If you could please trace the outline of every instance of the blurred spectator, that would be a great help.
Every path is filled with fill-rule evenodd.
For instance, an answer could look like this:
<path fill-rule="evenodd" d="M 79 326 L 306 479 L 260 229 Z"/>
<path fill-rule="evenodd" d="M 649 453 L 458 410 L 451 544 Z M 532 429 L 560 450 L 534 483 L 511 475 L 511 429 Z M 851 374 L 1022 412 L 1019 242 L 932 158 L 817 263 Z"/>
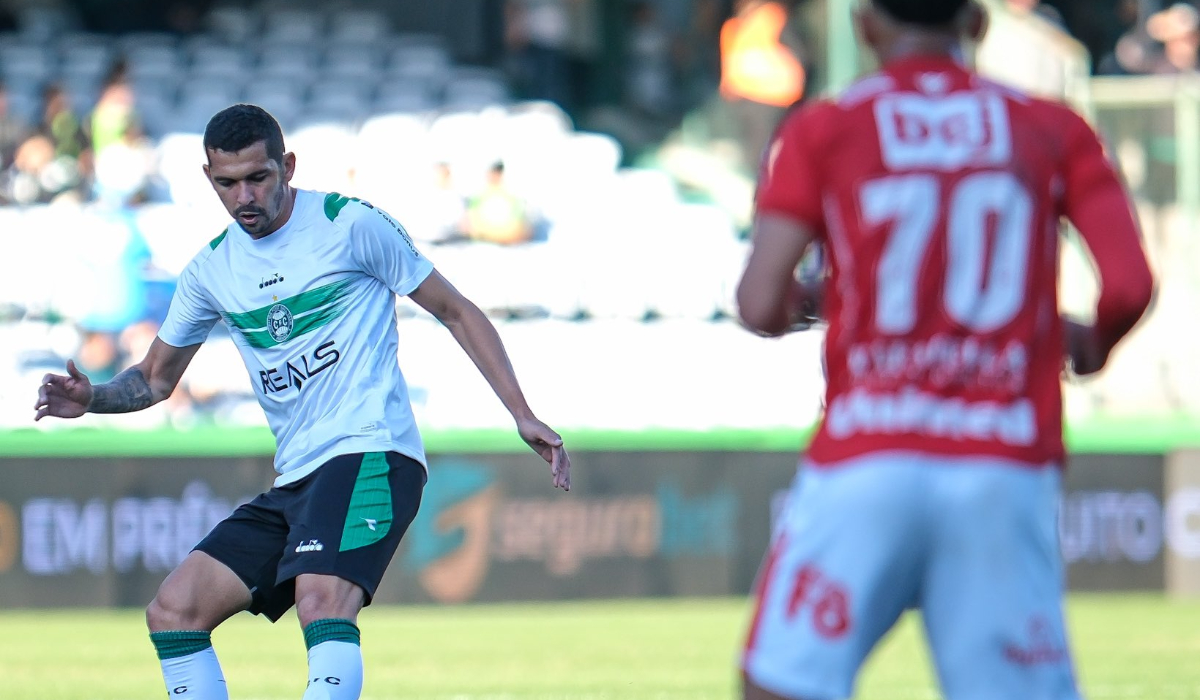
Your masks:
<path fill-rule="evenodd" d="M 121 369 L 124 361 L 119 352 L 116 333 L 107 331 L 85 331 L 78 353 L 79 368 L 97 383 L 109 382 Z"/>
<path fill-rule="evenodd" d="M 529 241 L 532 237 L 532 228 L 527 205 L 521 198 L 510 190 L 504 180 L 504 164 L 498 161 L 489 169 L 484 189 L 468 200 L 466 212 L 466 234 L 473 240 L 502 244 L 511 244 Z"/>
<path fill-rule="evenodd" d="M 761 156 L 785 110 L 802 98 L 805 86 L 805 69 L 796 54 L 781 41 L 788 21 L 788 10 L 782 2 L 758 0 L 737 0 L 735 14 L 723 24 L 720 35 L 721 67 L 720 93 L 731 107 L 740 135 L 743 165 L 748 173 L 755 172 Z"/>
<path fill-rule="evenodd" d="M 681 79 L 681 87 L 684 110 L 705 103 L 720 86 L 721 73 L 720 34 L 722 24 L 721 3 L 717 0 L 696 0 L 685 31 L 676 38 L 674 50 Z"/>
<path fill-rule="evenodd" d="M 72 110 L 65 92 L 59 85 L 50 85 L 43 92 L 43 118 L 41 130 L 52 139 L 56 156 L 79 160 L 88 144 L 79 118 Z"/>
<path fill-rule="evenodd" d="M 127 79 L 125 65 L 120 62 L 111 72 L 107 79 L 91 115 L 90 124 L 92 147 L 94 154 L 98 159 L 108 146 L 124 142 L 127 130 L 136 118 L 134 107 L 134 92 Z"/>
<path fill-rule="evenodd" d="M 87 142 L 78 119 L 68 106 L 65 94 L 59 86 L 50 86 L 45 90 L 42 122 L 31 136 L 21 143 L 14 155 L 13 167 L 5 187 L 8 198 L 21 204 L 44 203 L 67 198 L 83 201 L 80 187 L 90 169 L 90 153 L 87 148 Z"/>
<path fill-rule="evenodd" d="M 671 37 L 660 21 L 654 6 L 649 2 L 642 1 L 634 3 L 631 9 L 631 24 L 628 42 L 628 54 L 626 64 L 626 99 L 628 104 L 640 114 L 662 122 L 677 113 L 676 77 L 673 70 Z"/>
<path fill-rule="evenodd" d="M 437 162 L 432 169 L 432 183 L 428 190 L 421 193 L 421 206 L 413 206 L 406 225 L 413 237 L 419 241 L 433 243 L 443 243 L 455 241 L 464 237 L 463 228 L 465 224 L 466 204 L 463 197 L 454 184 L 452 173 L 449 164 L 445 162 Z"/>
<path fill-rule="evenodd" d="M 1097 64 L 1097 73 L 1107 75 L 1134 75 L 1154 72 L 1154 63 L 1161 52 L 1147 32 L 1145 23 L 1141 21 L 1140 0 L 1120 0 L 1116 8 L 1116 17 L 1124 31 L 1117 40 L 1113 50 L 1103 57 Z"/>
<path fill-rule="evenodd" d="M 578 114 L 592 106 L 593 98 L 590 87 L 594 84 L 598 66 L 606 48 L 600 30 L 600 14 L 598 4 L 601 0 L 565 0 L 569 29 L 566 49 L 568 54 L 569 78 L 571 93 L 566 109 L 572 114 Z"/>
<path fill-rule="evenodd" d="M 1192 5 L 1180 2 L 1150 16 L 1146 24 L 1147 34 L 1156 41 L 1162 43 L 1162 54 L 1160 59 L 1154 62 L 1151 72 L 1165 74 L 1190 73 L 1196 71 L 1200 55 L 1200 12 Z"/>
<path fill-rule="evenodd" d="M 115 142 L 111 142 L 102 150 L 97 148 L 95 157 L 94 188 L 97 199 L 112 206 L 129 206 L 142 203 L 146 199 L 148 187 L 155 168 L 155 153 L 153 145 L 143 132 L 139 123 L 131 120 L 125 123 Z"/>
<path fill-rule="evenodd" d="M 1084 114 L 1091 113 L 1089 82 L 1090 78 L 1090 57 L 1085 47 L 1057 24 L 1038 11 L 1040 0 L 983 0 L 989 11 L 989 28 L 976 53 L 976 63 L 979 73 L 1038 96 L 1068 103 Z"/>
<path fill-rule="evenodd" d="M 0 82 L 0 171 L 6 170 L 11 166 L 18 147 L 29 136 L 29 125 L 22 119 L 10 112 L 6 87 Z"/>
<path fill-rule="evenodd" d="M 530 99 L 551 101 L 568 111 L 572 111 L 571 58 L 568 48 L 571 42 L 571 20 L 565 0 L 508 0 L 506 7 L 505 42 L 509 52 L 515 82 L 523 96 Z"/>

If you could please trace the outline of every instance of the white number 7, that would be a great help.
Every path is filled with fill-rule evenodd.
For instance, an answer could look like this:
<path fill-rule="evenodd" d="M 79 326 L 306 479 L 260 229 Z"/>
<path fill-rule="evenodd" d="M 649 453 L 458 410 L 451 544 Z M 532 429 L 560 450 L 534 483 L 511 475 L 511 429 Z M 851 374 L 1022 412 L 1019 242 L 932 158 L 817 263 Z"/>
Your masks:
<path fill-rule="evenodd" d="M 1024 303 L 1029 249 L 1033 222 L 1032 198 L 1011 172 L 978 172 L 963 179 L 951 192 L 947 224 L 947 267 L 944 292 L 944 305 L 950 318 L 975 332 L 989 332 L 1003 327 L 1016 317 Z M 941 194 L 938 180 L 930 174 L 889 176 L 863 185 L 860 204 L 865 222 L 869 227 L 894 222 L 877 273 L 876 325 L 881 333 L 900 335 L 911 332 L 916 324 L 918 277 L 938 222 Z M 997 227 L 990 252 L 987 248 L 988 220 L 994 215 Z"/>

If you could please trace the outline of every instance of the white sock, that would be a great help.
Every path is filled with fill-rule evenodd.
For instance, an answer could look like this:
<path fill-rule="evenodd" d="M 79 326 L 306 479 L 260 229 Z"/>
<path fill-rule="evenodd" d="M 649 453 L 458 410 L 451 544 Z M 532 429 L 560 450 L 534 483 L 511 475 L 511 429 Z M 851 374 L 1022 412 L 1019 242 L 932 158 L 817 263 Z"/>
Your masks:
<path fill-rule="evenodd" d="M 363 665 L 360 644 L 360 631 L 352 621 L 343 619 L 324 619 L 314 621 L 305 627 L 303 631 L 308 652 L 309 673 L 307 688 L 302 700 L 358 700 L 363 686 Z"/>
<path fill-rule="evenodd" d="M 326 641 L 308 649 L 309 675 L 308 686 L 302 700 L 359 700 L 363 683 L 363 665 L 360 645 L 339 641 Z"/>
<path fill-rule="evenodd" d="M 166 685 L 168 696 L 171 700 L 229 700 L 228 690 L 221 668 L 207 632 L 161 632 L 150 634 L 159 655 L 161 668 Z"/>

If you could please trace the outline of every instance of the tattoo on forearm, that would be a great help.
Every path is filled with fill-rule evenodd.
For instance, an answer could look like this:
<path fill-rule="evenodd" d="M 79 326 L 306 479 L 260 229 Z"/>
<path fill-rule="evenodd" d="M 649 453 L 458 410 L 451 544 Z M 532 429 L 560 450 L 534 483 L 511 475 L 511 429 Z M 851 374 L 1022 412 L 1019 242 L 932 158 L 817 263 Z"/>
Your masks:
<path fill-rule="evenodd" d="M 94 386 L 94 395 L 87 411 L 94 413 L 121 413 L 138 411 L 146 408 L 153 404 L 153 393 L 143 373 L 134 366 L 117 375 L 110 382 Z"/>

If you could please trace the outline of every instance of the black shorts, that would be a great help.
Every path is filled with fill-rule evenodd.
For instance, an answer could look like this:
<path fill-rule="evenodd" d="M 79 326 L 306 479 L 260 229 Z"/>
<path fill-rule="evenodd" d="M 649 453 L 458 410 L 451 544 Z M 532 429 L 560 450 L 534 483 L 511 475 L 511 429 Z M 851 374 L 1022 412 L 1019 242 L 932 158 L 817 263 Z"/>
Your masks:
<path fill-rule="evenodd" d="M 426 479 L 425 470 L 417 461 L 394 452 L 343 455 L 332 459 L 297 482 L 270 489 L 238 509 L 215 527 L 195 548 L 226 565 L 239 576 L 253 594 L 249 611 L 276 621 L 295 604 L 295 578 L 301 574 L 331 574 L 360 586 L 365 593 L 365 604 L 369 604 L 406 530 L 417 513 Z"/>

